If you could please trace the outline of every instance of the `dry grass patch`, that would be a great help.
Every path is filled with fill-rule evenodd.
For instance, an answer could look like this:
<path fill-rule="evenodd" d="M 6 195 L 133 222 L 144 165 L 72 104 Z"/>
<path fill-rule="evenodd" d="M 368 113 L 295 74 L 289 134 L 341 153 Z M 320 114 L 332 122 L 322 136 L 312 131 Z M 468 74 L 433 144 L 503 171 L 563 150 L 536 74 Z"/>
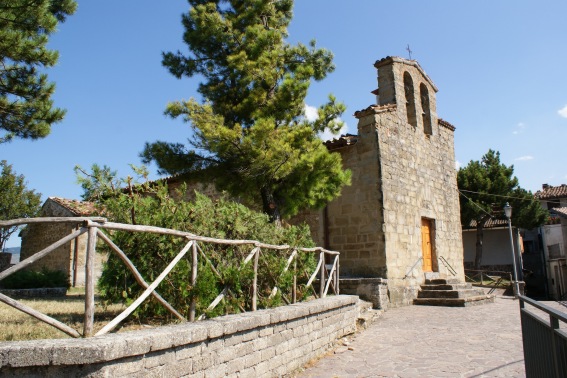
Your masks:
<path fill-rule="evenodd" d="M 0 302 L 0 341 L 32 340 L 39 339 L 70 338 L 68 335 L 47 324 L 40 321 L 33 317 Z M 20 302 L 64 323 L 82 333 L 84 316 L 84 296 L 80 291 L 74 290 L 69 292 L 65 298 L 26 299 L 21 299 Z M 124 309 L 124 305 L 112 305 L 105 308 L 97 299 L 95 310 L 95 321 L 94 328 L 96 333 Z M 140 328 L 140 324 L 129 324 L 120 330 L 129 330 Z"/>

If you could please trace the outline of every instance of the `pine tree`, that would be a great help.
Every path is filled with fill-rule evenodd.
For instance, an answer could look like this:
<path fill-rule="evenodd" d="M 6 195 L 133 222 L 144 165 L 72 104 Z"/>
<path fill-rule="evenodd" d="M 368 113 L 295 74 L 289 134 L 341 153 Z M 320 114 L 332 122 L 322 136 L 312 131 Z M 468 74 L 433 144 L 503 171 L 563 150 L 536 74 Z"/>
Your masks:
<path fill-rule="evenodd" d="M 0 0 L 0 128 L 3 132 L 0 136 L 0 143 L 8 142 L 15 137 L 36 139 L 47 136 L 50 132 L 51 125 L 62 120 L 65 111 L 59 108 L 54 108 L 52 98 L 55 87 L 53 83 L 48 82 L 44 69 L 55 65 L 58 59 L 57 51 L 47 49 L 48 38 L 56 29 L 59 22 L 63 22 L 67 16 L 73 14 L 76 8 L 76 2 L 72 0 Z"/>
<path fill-rule="evenodd" d="M 500 152 L 490 150 L 478 161 L 470 161 L 468 165 L 459 170 L 457 176 L 458 187 L 462 194 L 460 203 L 462 224 L 468 225 L 472 220 L 476 221 L 477 236 L 475 262 L 475 269 L 480 269 L 482 261 L 483 245 L 483 230 L 487 222 L 493 218 L 503 217 L 502 209 L 507 202 L 514 208 L 511 221 L 513 225 L 521 228 L 532 229 L 541 225 L 546 221 L 548 214 L 534 197 L 532 193 L 520 187 L 518 179 L 513 175 L 514 167 L 506 165 L 500 162 Z"/>
<path fill-rule="evenodd" d="M 33 190 L 27 190 L 24 175 L 18 175 L 12 171 L 12 167 L 4 160 L 0 162 L 0 220 L 8 220 L 22 218 L 33 217 L 39 212 L 40 206 L 41 195 Z M 0 228 L 0 251 L 3 250 L 5 243 L 15 231 L 19 228 L 15 225 L 14 227 Z"/>
<path fill-rule="evenodd" d="M 190 11 L 181 18 L 185 28 L 184 41 L 188 46 L 189 54 L 167 52 L 163 54 L 163 63 L 176 78 L 199 76 L 202 80 L 197 89 L 204 99 L 203 104 L 194 99 L 169 104 L 165 113 L 173 118 L 181 117 L 190 124 L 193 134 L 188 144 L 159 142 L 147 143 L 141 155 L 145 163 L 155 160 L 161 174 L 205 173 L 219 188 L 239 197 L 262 205 L 263 210 L 277 223 L 281 216 L 290 216 L 305 208 L 319 208 L 338 195 L 342 187 L 350 182 L 350 171 L 343 171 L 340 156 L 328 152 L 317 134 L 325 130 L 336 132 L 342 127 L 339 117 L 346 108 L 331 95 L 328 102 L 319 108 L 319 119 L 310 123 L 304 116 L 305 99 L 311 80 L 321 80 L 334 70 L 331 52 L 316 47 L 316 43 L 291 45 L 286 42 L 287 28 L 292 18 L 293 0 L 219 0 L 215 1 L 189 0 Z"/>

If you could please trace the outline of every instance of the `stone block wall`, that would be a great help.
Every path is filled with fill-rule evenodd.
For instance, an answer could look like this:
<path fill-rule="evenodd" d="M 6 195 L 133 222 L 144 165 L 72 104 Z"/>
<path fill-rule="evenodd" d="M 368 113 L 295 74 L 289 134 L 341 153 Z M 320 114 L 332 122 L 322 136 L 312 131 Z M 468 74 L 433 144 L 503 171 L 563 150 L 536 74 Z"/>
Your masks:
<path fill-rule="evenodd" d="M 433 240 L 434 270 L 439 271 L 444 267 L 435 265 L 436 258 L 444 257 L 458 273 L 457 278 L 464 280 L 462 239 L 454 153 L 453 127 L 437 118 L 434 94 L 437 90 L 418 65 L 404 60 L 394 61 L 378 64 L 380 93 L 387 84 L 380 81 L 383 74 L 387 80 L 393 75 L 397 84 L 396 93 L 398 104 L 403 103 L 400 92 L 399 84 L 403 82 L 403 76 L 409 74 L 413 80 L 416 100 L 424 94 L 418 88 L 427 88 L 430 97 L 426 102 L 430 104 L 429 113 L 432 123 L 431 133 L 425 131 L 423 117 L 417 117 L 417 128 L 408 122 L 405 106 L 397 106 L 390 112 L 379 111 L 380 107 L 360 114 L 360 124 L 375 122 L 378 143 L 382 191 L 383 197 L 384 231 L 386 243 L 387 277 L 390 290 L 390 300 L 394 303 L 409 304 L 417 292 L 416 286 L 423 282 L 424 278 L 420 273 L 421 263 L 416 264 L 417 275 L 411 268 L 422 256 L 421 219 L 431 220 L 433 227 Z M 426 114 L 419 99 L 415 104 L 417 114 Z"/>
<path fill-rule="evenodd" d="M 114 377 L 118 376 L 139 377 L 276 377 L 288 374 L 324 353 L 338 338 L 354 332 L 358 315 L 357 296 L 335 296 L 273 309 L 221 317 L 205 321 L 109 335 L 84 339 L 66 339 L 0 343 L 0 367 L 3 377 L 55 377 L 70 376 L 93 377 Z"/>
<path fill-rule="evenodd" d="M 85 270 L 87 239 L 87 234 L 85 233 L 79 237 L 64 244 L 31 265 L 27 269 L 35 271 L 41 271 L 42 269 L 63 271 L 68 275 L 70 284 L 79 287 L 85 286 Z M 56 224 L 37 224 L 29 225 L 26 231 L 26 236 L 22 238 L 20 262 L 75 231 L 78 226 L 68 223 L 58 223 Z M 95 279 L 99 278 L 101 274 L 104 261 L 107 259 L 107 255 L 99 251 L 95 254 Z"/>
<path fill-rule="evenodd" d="M 341 293 L 351 295 L 356 295 L 364 300 L 372 303 L 374 309 L 386 310 L 389 306 L 389 301 L 387 281 L 386 279 L 378 278 L 342 278 L 340 281 L 340 287 Z"/>
<path fill-rule="evenodd" d="M 341 154 L 344 169 L 350 169 L 352 173 L 351 185 L 343 188 L 340 196 L 327 205 L 327 236 L 328 244 L 324 247 L 341 252 L 341 277 L 386 277 L 386 269 L 385 242 L 382 228 L 383 220 L 380 206 L 382 194 L 380 179 L 380 170 L 378 158 L 377 138 L 370 121 L 359 126 L 359 133 L 357 142 L 353 145 L 332 151 Z"/>

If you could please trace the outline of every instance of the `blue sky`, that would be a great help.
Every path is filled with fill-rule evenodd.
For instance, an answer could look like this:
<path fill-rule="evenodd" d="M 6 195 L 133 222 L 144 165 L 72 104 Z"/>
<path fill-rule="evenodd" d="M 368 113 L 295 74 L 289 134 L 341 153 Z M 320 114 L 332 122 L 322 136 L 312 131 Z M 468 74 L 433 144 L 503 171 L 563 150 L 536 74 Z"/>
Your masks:
<path fill-rule="evenodd" d="M 567 0 L 517 1 L 406 1 L 357 0 L 350 2 L 335 0 L 298 0 L 295 6 L 295 16 L 289 30 L 291 42 L 317 40 L 318 45 L 334 52 L 336 69 L 326 80 L 312 84 L 307 105 L 319 106 L 331 92 L 348 106 L 343 118 L 350 133 L 356 133 L 356 119 L 351 115 L 376 101 L 371 92 L 377 86 L 374 62 L 386 56 L 409 57 L 405 46 L 410 45 L 412 54 L 440 90 L 437 94 L 438 115 L 455 126 L 456 159 L 462 165 L 481 158 L 490 148 L 500 151 L 503 163 L 513 166 L 521 186 L 535 193 L 544 182 L 555 186 L 567 182 L 567 159 L 563 154 L 567 141 L 567 51 L 565 42 L 567 34 Z M 50 47 L 60 51 L 59 64 L 48 71 L 49 78 L 57 84 L 55 103 L 68 111 L 65 121 L 54 126 L 51 135 L 39 141 L 17 140 L 0 146 L 0 159 L 7 159 L 17 173 L 25 176 L 29 187 L 41 192 L 44 199 L 51 196 L 79 199 L 81 192 L 73 171 L 75 164 L 88 169 L 93 163 L 109 165 L 123 176 L 130 174 L 129 164 L 141 164 L 138 155 L 146 141 L 162 140 L 183 142 L 189 137 L 188 126 L 165 117 L 162 112 L 169 101 L 196 97 L 197 79 L 175 79 L 161 65 L 161 51 L 187 50 L 182 41 L 181 14 L 189 9 L 186 1 L 111 0 L 79 1 L 78 9 L 51 38 Z M 154 179 L 156 168 L 150 166 Z"/>

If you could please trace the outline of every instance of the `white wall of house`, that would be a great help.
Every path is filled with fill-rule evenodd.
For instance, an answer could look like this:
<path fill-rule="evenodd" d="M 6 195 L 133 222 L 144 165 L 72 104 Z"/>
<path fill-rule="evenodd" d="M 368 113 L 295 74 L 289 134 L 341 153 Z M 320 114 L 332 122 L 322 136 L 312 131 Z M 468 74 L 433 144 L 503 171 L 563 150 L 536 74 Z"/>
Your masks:
<path fill-rule="evenodd" d="M 512 265 L 512 253 L 510 243 L 509 232 L 508 228 L 493 228 L 491 229 L 485 229 L 484 228 L 482 265 Z M 464 259 L 465 262 L 475 262 L 476 246 L 476 230 L 472 230 L 463 230 L 463 237 Z M 514 245 L 517 245 L 516 235 L 514 231 Z"/>
<path fill-rule="evenodd" d="M 547 260 L 556 258 L 565 257 L 565 249 L 563 237 L 562 226 L 561 224 L 554 224 L 552 225 L 547 225 L 543 226 L 543 233 L 544 247 L 545 255 Z"/>

